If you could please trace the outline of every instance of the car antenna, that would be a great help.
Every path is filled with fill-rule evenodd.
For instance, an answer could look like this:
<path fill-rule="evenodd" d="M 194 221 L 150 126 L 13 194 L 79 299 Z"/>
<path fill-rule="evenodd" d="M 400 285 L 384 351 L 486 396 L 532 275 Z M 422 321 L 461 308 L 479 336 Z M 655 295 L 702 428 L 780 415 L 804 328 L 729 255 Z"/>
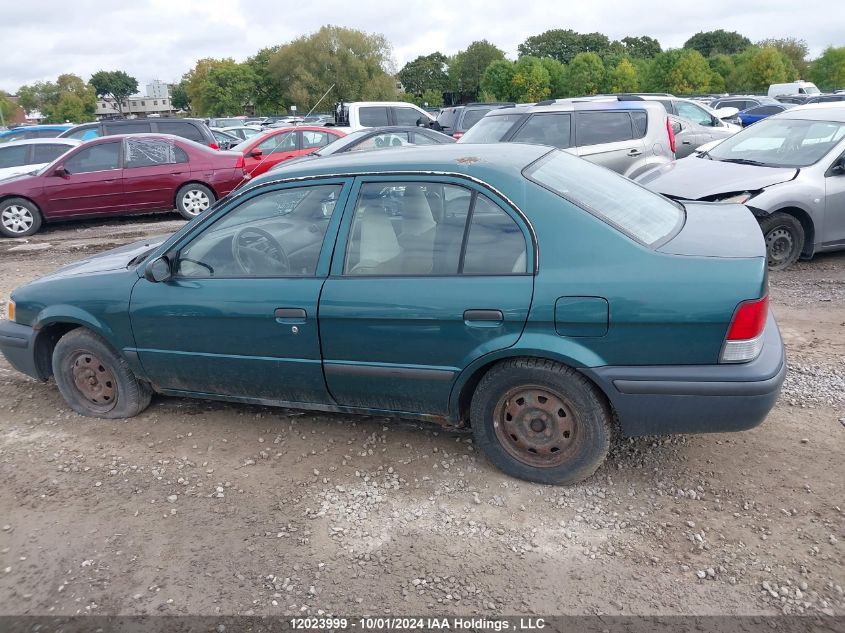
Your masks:
<path fill-rule="evenodd" d="M 336 84 L 332 84 L 310 110 L 303 118 L 303 123 L 305 118 L 311 115 L 316 108 L 334 88 Z M 291 130 L 279 135 L 277 142 L 274 146 L 273 149 L 277 148 L 288 135 L 294 132 L 298 124 L 294 123 Z M 236 190 L 239 187 L 250 177 L 250 174 L 246 174 L 238 184 L 234 187 L 232 191 Z M 271 155 L 269 153 L 263 157 L 255 167 L 253 171 L 260 167 L 267 158 Z"/>

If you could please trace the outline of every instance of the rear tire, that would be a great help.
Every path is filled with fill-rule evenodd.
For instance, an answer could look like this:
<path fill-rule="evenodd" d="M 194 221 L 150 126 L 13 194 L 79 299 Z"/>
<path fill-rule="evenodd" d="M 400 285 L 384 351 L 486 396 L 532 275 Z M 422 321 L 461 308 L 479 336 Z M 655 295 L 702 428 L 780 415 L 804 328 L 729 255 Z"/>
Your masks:
<path fill-rule="evenodd" d="M 804 247 L 805 237 L 804 229 L 800 221 L 792 215 L 782 212 L 778 212 L 763 218 L 759 221 L 766 245 L 767 264 L 770 270 L 784 270 L 796 262 L 800 257 Z"/>
<path fill-rule="evenodd" d="M 27 237 L 37 232 L 42 224 L 42 214 L 36 205 L 30 201 L 23 198 L 9 198 L 0 202 L 0 234 L 6 237 L 15 238 Z"/>
<path fill-rule="evenodd" d="M 481 380 L 473 396 L 470 409 L 470 419 L 476 443 L 483 450 L 490 462 L 511 476 L 530 481 L 547 484 L 574 484 L 592 475 L 607 457 L 612 433 L 612 416 L 600 393 L 587 379 L 571 368 L 549 360 L 533 359 L 514 359 L 494 366 Z"/>
<path fill-rule="evenodd" d="M 211 207 L 216 199 L 214 193 L 207 187 L 198 183 L 190 183 L 181 187 L 178 191 L 176 197 L 176 204 L 177 210 L 183 218 L 190 220 L 199 215 Z"/>
<path fill-rule="evenodd" d="M 103 338 L 84 328 L 77 328 L 67 333 L 58 342 L 52 355 L 52 366 L 55 380 L 61 394 L 73 410 L 82 415 L 110 419 L 133 417 L 141 412 L 149 405 L 152 393 L 149 387 L 137 379 L 124 359 L 112 349 Z"/>

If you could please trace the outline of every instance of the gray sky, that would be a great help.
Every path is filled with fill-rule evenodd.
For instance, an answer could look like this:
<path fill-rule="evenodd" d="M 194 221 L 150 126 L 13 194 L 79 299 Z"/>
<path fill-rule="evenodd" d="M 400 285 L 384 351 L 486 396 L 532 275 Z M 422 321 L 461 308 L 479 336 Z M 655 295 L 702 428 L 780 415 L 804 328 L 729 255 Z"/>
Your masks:
<path fill-rule="evenodd" d="M 54 80 L 59 73 L 72 72 L 87 80 L 96 70 L 124 70 L 138 79 L 141 88 L 153 78 L 176 82 L 201 57 L 233 57 L 240 62 L 262 47 L 284 43 L 328 23 L 384 34 L 392 43 L 397 68 L 417 56 L 438 50 L 451 55 L 477 39 L 487 39 L 515 58 L 518 44 L 530 36 L 552 28 L 568 28 L 583 32 L 601 32 L 616 40 L 631 34 L 655 36 L 665 48 L 681 46 L 694 32 L 719 28 L 738 31 L 754 41 L 768 37 L 796 36 L 806 39 L 814 57 L 829 45 L 845 46 L 845 13 L 839 0 L 701 0 L 697 2 L 590 0 L 583 2 L 556 0 L 519 2 L 495 0 L 384 2 L 356 0 L 306 2 L 270 0 L 137 0 L 120 4 L 89 0 L 28 2 L 7 0 L 2 3 L 0 26 L 0 89 L 13 93 L 20 85 L 39 80 Z"/>

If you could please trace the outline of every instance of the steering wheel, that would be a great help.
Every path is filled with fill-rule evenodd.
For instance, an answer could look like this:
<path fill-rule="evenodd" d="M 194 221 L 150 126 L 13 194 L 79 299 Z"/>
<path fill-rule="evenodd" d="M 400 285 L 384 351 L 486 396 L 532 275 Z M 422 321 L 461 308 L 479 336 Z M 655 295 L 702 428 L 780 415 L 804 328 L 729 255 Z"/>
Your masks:
<path fill-rule="evenodd" d="M 287 274 L 291 271 L 289 259 L 283 247 L 268 231 L 254 227 L 245 227 L 237 232 L 232 240 L 232 253 L 235 260 L 242 271 L 250 275 L 257 275 L 268 274 L 272 275 Z"/>

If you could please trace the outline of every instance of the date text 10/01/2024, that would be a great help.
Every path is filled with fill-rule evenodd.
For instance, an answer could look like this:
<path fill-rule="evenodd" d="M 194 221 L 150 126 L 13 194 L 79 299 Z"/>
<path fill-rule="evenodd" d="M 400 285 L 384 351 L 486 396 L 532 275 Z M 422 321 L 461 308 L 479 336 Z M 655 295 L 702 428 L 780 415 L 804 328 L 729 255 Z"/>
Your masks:
<path fill-rule="evenodd" d="M 339 630 L 350 629 L 396 631 L 403 630 L 462 630 L 469 631 L 538 630 L 546 628 L 544 618 L 527 618 L 493 619 L 465 617 L 363 617 L 355 618 L 323 617 L 290 618 L 290 628 L 297 630 Z"/>

